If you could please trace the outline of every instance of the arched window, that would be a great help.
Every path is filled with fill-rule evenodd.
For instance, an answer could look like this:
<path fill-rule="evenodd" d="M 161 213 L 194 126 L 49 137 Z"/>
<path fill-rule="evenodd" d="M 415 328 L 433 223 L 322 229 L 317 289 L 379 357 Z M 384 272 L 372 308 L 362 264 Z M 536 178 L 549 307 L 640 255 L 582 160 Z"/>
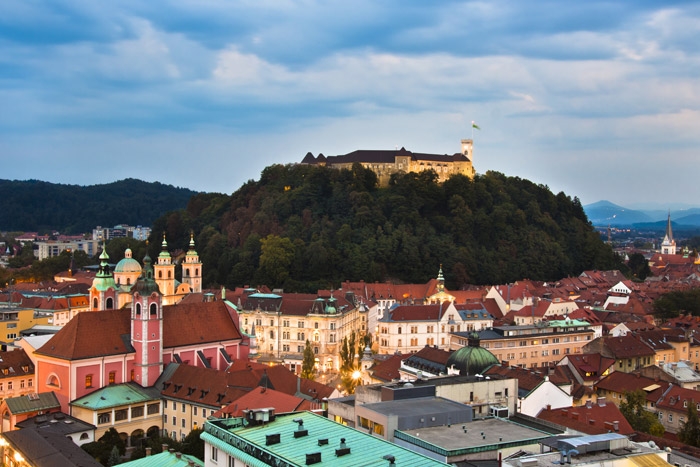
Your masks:
<path fill-rule="evenodd" d="M 169 270 L 167 276 L 169 280 L 171 277 L 171 271 Z"/>
<path fill-rule="evenodd" d="M 199 273 L 199 271 L 197 267 L 195 270 L 195 275 L 196 277 Z"/>
<path fill-rule="evenodd" d="M 47 386 L 55 387 L 60 388 L 60 381 L 56 374 L 50 374 L 47 380 Z"/>
<path fill-rule="evenodd" d="M 157 305 L 154 303 L 153 302 L 150 306 L 150 315 L 153 316 L 157 315 Z"/>
<path fill-rule="evenodd" d="M 93 300 L 93 309 L 98 309 L 98 299 L 95 297 Z"/>
<path fill-rule="evenodd" d="M 141 304 L 137 302 L 135 310 L 136 315 L 140 315 L 141 313 Z"/>
<path fill-rule="evenodd" d="M 110 296 L 110 298 L 107 298 L 106 303 L 106 309 L 112 309 L 113 307 L 113 300 Z"/>
<path fill-rule="evenodd" d="M 130 278 L 127 278 L 127 285 L 131 285 Z"/>
<path fill-rule="evenodd" d="M 84 440 L 89 439 L 89 435 L 87 433 L 83 433 L 82 435 L 81 433 L 80 440 Z"/>
<path fill-rule="evenodd" d="M 158 271 L 158 278 L 161 279 L 162 279 L 162 271 Z"/>
<path fill-rule="evenodd" d="M 185 269 L 184 272 L 185 276 L 188 277 L 189 277 L 189 269 Z"/>

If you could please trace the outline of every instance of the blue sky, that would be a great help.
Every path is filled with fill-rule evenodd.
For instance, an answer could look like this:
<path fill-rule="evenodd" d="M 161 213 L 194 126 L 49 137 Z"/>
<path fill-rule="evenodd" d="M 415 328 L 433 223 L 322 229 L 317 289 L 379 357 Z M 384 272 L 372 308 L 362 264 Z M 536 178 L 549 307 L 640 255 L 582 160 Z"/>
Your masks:
<path fill-rule="evenodd" d="M 628 2 L 490 1 L 486 2 L 219 0 L 101 2 L 5 0 L 0 3 L 0 153 L 4 162 L 0 178 L 91 185 L 131 177 L 199 190 L 231 193 L 272 163 L 299 163 L 306 153 L 336 155 L 359 149 L 391 149 L 402 146 L 415 152 L 458 153 L 461 139 L 471 137 L 471 122 L 476 120 L 474 163 L 478 173 L 494 170 L 534 181 L 579 198 L 585 205 L 603 199 L 627 206 L 656 202 L 660 207 L 700 201 L 700 2 Z"/>

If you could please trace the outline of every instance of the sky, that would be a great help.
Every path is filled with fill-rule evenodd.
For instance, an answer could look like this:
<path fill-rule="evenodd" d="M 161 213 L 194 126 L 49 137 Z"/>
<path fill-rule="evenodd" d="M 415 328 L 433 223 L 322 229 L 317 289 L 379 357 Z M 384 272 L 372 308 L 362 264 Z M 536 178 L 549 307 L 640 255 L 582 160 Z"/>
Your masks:
<path fill-rule="evenodd" d="M 479 174 L 493 171 L 524 178 L 579 199 L 585 205 L 604 199 L 627 207 L 700 205 L 700 2 L 664 1 L 416 1 L 213 0 L 92 2 L 81 0 L 2 0 L 0 10 L 0 178 L 91 185 L 133 178 L 209 192 L 232 193 L 271 164 L 299 163 L 307 152 L 331 156 L 362 149 L 396 149 L 441 154 L 460 152 L 460 139 L 474 137 L 474 166 Z"/>

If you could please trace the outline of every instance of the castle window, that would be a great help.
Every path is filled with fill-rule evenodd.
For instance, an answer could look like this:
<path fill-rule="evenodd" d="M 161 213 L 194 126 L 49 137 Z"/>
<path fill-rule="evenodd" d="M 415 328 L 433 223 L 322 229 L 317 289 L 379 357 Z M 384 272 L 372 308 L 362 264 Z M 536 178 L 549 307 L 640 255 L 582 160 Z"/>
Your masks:
<path fill-rule="evenodd" d="M 158 271 L 158 278 L 161 279 L 162 279 L 162 271 Z"/>
<path fill-rule="evenodd" d="M 150 306 L 150 315 L 153 316 L 157 315 L 157 305 L 154 303 L 153 302 Z"/>
<path fill-rule="evenodd" d="M 85 388 L 91 388 L 92 386 L 92 376 L 93 375 L 89 374 L 85 376 Z"/>
<path fill-rule="evenodd" d="M 185 269 L 184 271 L 184 275 L 187 277 L 189 277 L 189 269 Z"/>
<path fill-rule="evenodd" d="M 195 274 L 196 276 L 199 275 L 199 270 L 197 269 L 199 268 L 195 269 Z"/>
<path fill-rule="evenodd" d="M 97 310 L 98 308 L 98 300 L 99 299 L 95 298 L 93 300 L 93 309 Z"/>
<path fill-rule="evenodd" d="M 113 299 L 111 298 L 107 298 L 106 303 L 106 309 L 112 309 L 113 307 Z"/>
<path fill-rule="evenodd" d="M 142 304 L 138 303 L 136 305 L 136 312 L 135 310 L 136 315 L 140 315 L 141 313 L 141 305 Z"/>
<path fill-rule="evenodd" d="M 171 277 L 171 271 L 168 271 L 168 279 L 172 278 Z"/>

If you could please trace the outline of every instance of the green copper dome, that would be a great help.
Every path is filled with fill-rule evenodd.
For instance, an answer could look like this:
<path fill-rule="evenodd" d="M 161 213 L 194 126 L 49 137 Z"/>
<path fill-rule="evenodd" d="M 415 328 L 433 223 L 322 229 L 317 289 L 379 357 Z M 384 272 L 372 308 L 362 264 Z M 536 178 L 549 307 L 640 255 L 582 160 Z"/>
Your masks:
<path fill-rule="evenodd" d="M 467 346 L 453 352 L 448 359 L 446 366 L 449 368 L 454 365 L 454 369 L 459 370 L 460 375 L 472 375 L 481 374 L 492 365 L 500 363 L 494 355 L 486 349 L 480 347 L 480 340 L 477 333 L 472 333 L 469 338 L 469 342 Z"/>
<path fill-rule="evenodd" d="M 114 273 L 140 273 L 142 270 L 141 266 L 137 260 L 133 259 L 132 254 L 132 250 L 128 248 L 125 251 L 125 257 L 118 262 L 115 267 Z"/>

